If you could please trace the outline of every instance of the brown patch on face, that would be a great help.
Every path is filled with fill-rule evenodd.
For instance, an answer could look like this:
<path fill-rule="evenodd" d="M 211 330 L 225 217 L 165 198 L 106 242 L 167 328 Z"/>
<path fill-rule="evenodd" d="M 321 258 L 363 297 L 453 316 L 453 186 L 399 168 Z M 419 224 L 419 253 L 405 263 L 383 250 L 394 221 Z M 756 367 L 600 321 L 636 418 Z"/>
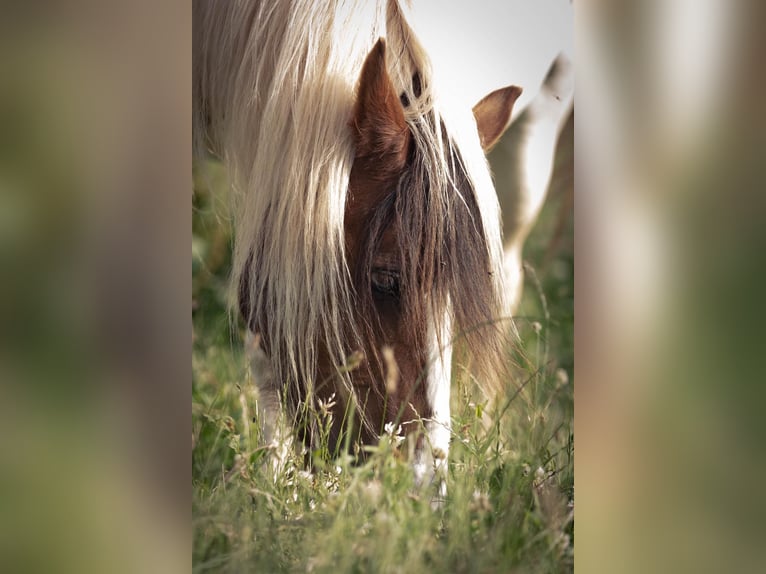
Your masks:
<path fill-rule="evenodd" d="M 350 177 L 345 216 L 346 250 L 356 297 L 355 322 L 361 328 L 362 350 L 367 364 L 353 373 L 352 379 L 366 417 L 378 434 L 382 433 L 385 422 L 406 423 L 414 419 L 431 415 L 426 398 L 425 374 L 426 352 L 408 321 L 399 293 L 402 258 L 397 220 L 392 215 L 399 183 L 406 169 L 413 144 L 412 135 L 405 120 L 401 102 L 387 73 L 385 62 L 385 41 L 380 39 L 367 57 L 361 74 L 357 100 L 351 125 L 356 145 L 356 153 Z M 387 392 L 385 385 L 385 368 L 381 353 L 383 346 L 391 347 L 398 369 L 398 384 Z M 361 438 L 366 442 L 375 442 L 378 437 L 363 429 Z M 417 424 L 402 424 L 406 433 L 418 428 Z"/>

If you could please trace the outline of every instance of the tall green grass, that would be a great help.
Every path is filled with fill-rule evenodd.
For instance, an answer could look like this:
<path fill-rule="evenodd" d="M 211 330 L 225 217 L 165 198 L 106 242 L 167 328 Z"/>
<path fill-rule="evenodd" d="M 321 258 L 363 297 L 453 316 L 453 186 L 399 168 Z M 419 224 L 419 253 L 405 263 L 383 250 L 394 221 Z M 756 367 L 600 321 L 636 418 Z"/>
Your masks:
<path fill-rule="evenodd" d="M 276 468 L 260 431 L 256 390 L 243 353 L 241 328 L 231 328 L 226 309 L 230 232 L 209 188 L 224 185 L 214 166 L 195 188 L 193 223 L 193 323 L 194 329 L 192 399 L 193 565 L 195 571 L 306 572 L 555 572 L 573 570 L 574 527 L 573 366 L 573 272 L 571 219 L 552 250 L 553 230 L 560 224 L 559 197 L 550 202 L 527 246 L 528 273 L 523 303 L 516 322 L 522 340 L 507 353 L 516 366 L 504 397 L 491 409 L 467 374 L 456 368 L 452 397 L 453 437 L 449 457 L 446 501 L 433 506 L 433 486 L 416 487 L 405 455 L 406 443 L 398 447 L 385 437 L 361 466 L 352 464 L 350 458 L 327 461 L 316 459 L 310 472 L 302 455 L 292 450 L 283 468 Z"/>

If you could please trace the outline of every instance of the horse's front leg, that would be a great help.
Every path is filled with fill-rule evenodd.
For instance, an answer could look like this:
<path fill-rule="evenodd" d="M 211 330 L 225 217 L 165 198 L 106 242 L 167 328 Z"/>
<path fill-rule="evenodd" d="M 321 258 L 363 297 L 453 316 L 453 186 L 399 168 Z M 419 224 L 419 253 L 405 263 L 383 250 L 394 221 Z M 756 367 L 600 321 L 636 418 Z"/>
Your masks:
<path fill-rule="evenodd" d="M 270 452 L 268 457 L 275 480 L 285 469 L 294 444 L 293 435 L 286 422 L 284 407 L 278 390 L 275 386 L 269 359 L 259 343 L 259 337 L 248 330 L 245 336 L 245 352 L 258 395 L 257 411 L 258 419 L 260 423 L 264 447 Z"/>

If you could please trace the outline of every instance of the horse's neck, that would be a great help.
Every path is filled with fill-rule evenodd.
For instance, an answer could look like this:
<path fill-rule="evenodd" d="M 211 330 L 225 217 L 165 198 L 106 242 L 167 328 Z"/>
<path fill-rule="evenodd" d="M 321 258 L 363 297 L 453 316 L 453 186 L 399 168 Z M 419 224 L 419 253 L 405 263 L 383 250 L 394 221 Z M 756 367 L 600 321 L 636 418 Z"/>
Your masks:
<path fill-rule="evenodd" d="M 507 288 L 514 309 L 518 301 L 523 280 L 522 263 L 522 252 L 524 243 L 535 223 L 545 200 L 550 183 L 556 146 L 559 134 L 568 116 L 573 97 L 574 75 L 572 64 L 561 55 L 553 64 L 537 96 L 512 124 L 490 155 L 490 160 L 495 172 L 496 187 L 502 215 L 504 242 L 504 262 Z"/>
<path fill-rule="evenodd" d="M 559 133 L 567 118 L 572 100 L 574 75 L 571 62 L 560 56 L 554 63 L 538 95 L 513 123 L 491 154 L 490 159 L 495 170 L 497 191 L 503 218 L 504 247 L 507 252 L 517 249 L 526 239 L 538 216 L 545 199 L 551 178 L 555 149 Z"/>

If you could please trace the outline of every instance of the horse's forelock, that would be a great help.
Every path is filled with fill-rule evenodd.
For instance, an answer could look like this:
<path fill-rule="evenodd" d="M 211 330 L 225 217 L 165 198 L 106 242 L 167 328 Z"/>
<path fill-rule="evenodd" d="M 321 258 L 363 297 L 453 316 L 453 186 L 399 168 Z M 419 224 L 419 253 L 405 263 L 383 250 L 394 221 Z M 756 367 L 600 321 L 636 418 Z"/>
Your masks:
<path fill-rule="evenodd" d="M 411 124 L 419 143 L 397 185 L 378 205 L 372 215 L 356 275 L 363 280 L 373 266 L 385 228 L 396 228 L 400 263 L 400 296 L 403 319 L 412 339 L 424 353 L 431 324 L 438 333 L 450 332 L 440 324 L 447 318 L 451 321 L 453 340 L 439 341 L 441 348 L 456 343 L 467 350 L 487 386 L 495 384 L 504 347 L 506 328 L 502 323 L 505 307 L 498 277 L 498 262 L 493 256 L 492 242 L 495 238 L 489 231 L 496 222 L 487 221 L 459 150 L 443 129 L 439 130 L 440 144 L 436 144 L 436 134 L 432 127 L 437 121 L 433 116 L 428 120 Z"/>

